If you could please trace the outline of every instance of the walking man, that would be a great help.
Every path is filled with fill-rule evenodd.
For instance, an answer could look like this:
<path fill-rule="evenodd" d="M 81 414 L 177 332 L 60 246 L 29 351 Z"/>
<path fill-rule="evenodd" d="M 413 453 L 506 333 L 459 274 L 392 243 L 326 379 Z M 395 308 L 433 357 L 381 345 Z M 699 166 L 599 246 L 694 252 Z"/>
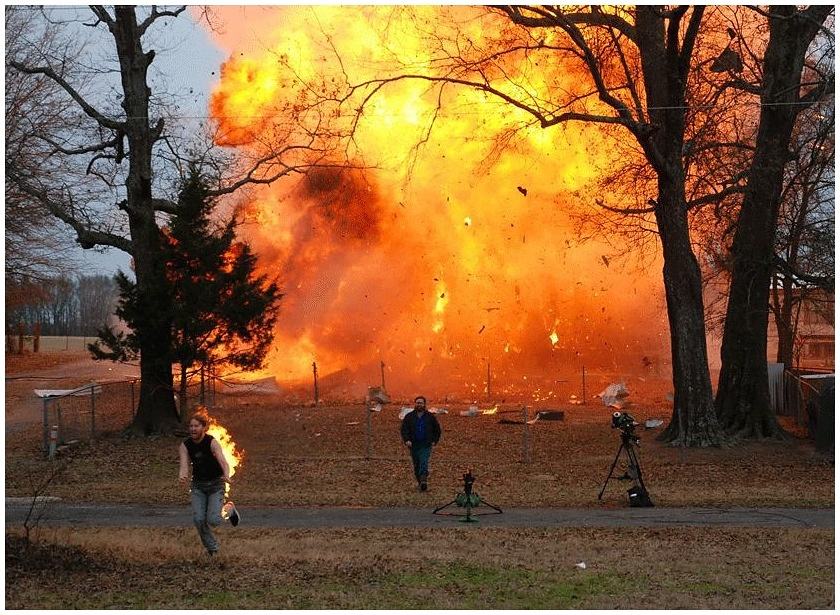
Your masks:
<path fill-rule="evenodd" d="M 218 552 L 219 546 L 211 528 L 218 526 L 222 519 L 222 508 L 225 490 L 225 483 L 230 483 L 230 469 L 219 442 L 210 435 L 206 433 L 210 419 L 206 413 L 199 411 L 192 415 L 189 424 L 190 436 L 179 445 L 180 464 L 179 481 L 181 485 L 186 485 L 189 478 L 189 468 L 192 467 L 191 500 L 193 512 L 193 520 L 203 544 L 209 555 L 213 556 Z M 239 524 L 239 515 L 230 501 L 227 505 L 228 519 L 234 527 Z"/>
<path fill-rule="evenodd" d="M 438 443 L 441 435 L 441 429 L 437 418 L 426 410 L 426 397 L 419 396 L 414 399 L 414 409 L 405 416 L 401 424 L 401 435 L 404 445 L 409 448 L 413 464 L 414 474 L 421 491 L 426 491 L 428 487 L 429 463 L 432 447 Z"/>

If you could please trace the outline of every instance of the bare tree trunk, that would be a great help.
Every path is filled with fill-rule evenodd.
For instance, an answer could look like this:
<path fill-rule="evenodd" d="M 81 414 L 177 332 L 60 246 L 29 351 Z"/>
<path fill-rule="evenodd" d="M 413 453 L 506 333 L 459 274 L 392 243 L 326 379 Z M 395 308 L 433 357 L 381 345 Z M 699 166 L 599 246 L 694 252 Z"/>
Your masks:
<path fill-rule="evenodd" d="M 671 421 L 660 438 L 675 445 L 695 447 L 718 446 L 722 443 L 721 431 L 715 415 L 706 344 L 701 272 L 691 247 L 686 213 L 683 184 L 679 181 L 669 182 L 660 180 L 659 197 L 656 213 L 664 257 L 663 273 L 669 322 L 674 388 L 674 405 Z"/>
<path fill-rule="evenodd" d="M 783 433 L 770 406 L 767 364 L 767 335 L 770 287 L 774 267 L 775 241 L 784 168 L 789 158 L 788 148 L 796 118 L 802 107 L 799 97 L 802 72 L 807 49 L 832 7 L 813 7 L 801 12 L 794 6 L 777 6 L 770 9 L 770 37 L 764 60 L 762 104 L 755 152 L 749 172 L 747 190 L 742 204 L 732 250 L 734 262 L 721 352 L 722 366 L 715 404 L 719 418 L 726 431 L 742 438 L 782 437 Z"/>
<path fill-rule="evenodd" d="M 140 34 L 133 6 L 116 6 L 115 21 L 111 29 L 116 42 L 124 95 L 123 106 L 127 115 L 125 134 L 131 154 L 129 158 L 129 170 L 126 183 L 127 199 L 123 206 L 128 213 L 138 291 L 147 321 L 137 332 L 140 350 L 141 385 L 139 407 L 129 431 L 140 434 L 172 431 L 179 426 L 178 413 L 174 403 L 171 349 L 172 323 L 172 306 L 164 289 L 165 267 L 160 248 L 160 231 L 156 223 L 152 198 L 152 149 L 162 123 L 157 128 L 149 125 L 149 89 L 147 85 L 147 70 L 154 57 L 154 52 L 143 53 Z"/>
<path fill-rule="evenodd" d="M 654 129 L 636 135 L 657 175 L 658 197 L 654 209 L 663 252 L 663 273 L 670 332 L 674 393 L 674 406 L 671 421 L 660 438 L 674 445 L 696 447 L 719 446 L 723 439 L 714 408 L 706 345 L 701 273 L 690 240 L 682 154 L 685 137 L 686 82 L 694 41 L 691 31 L 697 33 L 703 9 L 695 6 L 681 48 L 677 34 L 679 20 L 670 21 L 667 30 L 659 8 L 652 6 L 636 6 L 636 32 L 651 120 Z M 689 7 L 680 7 L 676 11 L 685 14 Z"/>
<path fill-rule="evenodd" d="M 782 284 L 780 298 L 781 304 L 776 312 L 776 323 L 778 339 L 777 357 L 776 358 L 777 362 L 784 364 L 786 369 L 792 369 L 794 365 L 793 357 L 794 351 L 795 329 L 793 325 L 793 292 L 791 280 L 786 277 Z"/>

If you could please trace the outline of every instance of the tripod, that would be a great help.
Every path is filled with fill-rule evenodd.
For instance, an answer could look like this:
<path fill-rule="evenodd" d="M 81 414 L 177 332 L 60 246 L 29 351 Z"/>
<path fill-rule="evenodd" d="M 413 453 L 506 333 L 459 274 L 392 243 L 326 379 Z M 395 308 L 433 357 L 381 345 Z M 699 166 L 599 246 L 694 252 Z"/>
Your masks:
<path fill-rule="evenodd" d="M 454 504 L 458 507 L 462 508 L 466 508 L 466 515 L 458 521 L 470 523 L 479 521 L 473 517 L 472 509 L 483 505 L 493 510 L 493 512 L 483 512 L 475 513 L 475 516 L 493 514 L 501 514 L 503 510 L 482 499 L 477 493 L 473 492 L 472 487 L 475 479 L 469 470 L 463 477 L 464 485 L 464 491 L 456 495 L 455 499 L 435 509 L 432 514 L 444 516 L 460 516 L 456 514 L 440 512 Z"/>
<path fill-rule="evenodd" d="M 654 506 L 643 481 L 641 469 L 637 455 L 636 448 L 639 444 L 639 438 L 630 431 L 621 430 L 621 443 L 603 486 L 598 496 L 598 500 L 601 500 L 610 479 L 621 480 L 633 480 L 635 484 L 628 492 L 631 506 L 648 507 Z M 627 469 L 622 476 L 612 476 L 623 450 L 626 454 L 628 463 Z"/>

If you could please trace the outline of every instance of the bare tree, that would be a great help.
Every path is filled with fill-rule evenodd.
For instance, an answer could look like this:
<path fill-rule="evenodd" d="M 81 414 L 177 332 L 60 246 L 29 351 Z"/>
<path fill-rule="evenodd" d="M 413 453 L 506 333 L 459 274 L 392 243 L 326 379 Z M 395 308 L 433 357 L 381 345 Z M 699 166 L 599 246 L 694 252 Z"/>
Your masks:
<path fill-rule="evenodd" d="M 803 306 L 825 292 L 833 294 L 835 261 L 834 248 L 834 165 L 835 155 L 833 98 L 802 112 L 797 120 L 791 150 L 796 156 L 786 168 L 783 188 L 780 197 L 780 210 L 776 244 L 777 266 L 772 280 L 771 307 L 777 332 L 778 342 L 776 360 L 788 369 L 794 369 L 799 324 Z"/>
<path fill-rule="evenodd" d="M 785 167 L 791 158 L 789 148 L 797 115 L 809 104 L 813 104 L 833 88 L 833 74 L 825 74 L 825 70 L 833 71 L 833 61 L 816 63 L 803 72 L 808 51 L 824 23 L 833 10 L 833 6 L 814 6 L 804 9 L 788 6 L 772 6 L 767 14 L 770 35 L 763 61 L 760 120 L 755 143 L 755 151 L 747 176 L 747 187 L 740 210 L 732 248 L 733 265 L 721 355 L 722 365 L 715 403 L 720 420 L 727 431 L 742 437 L 779 437 L 782 433 L 771 409 L 767 381 L 767 334 L 771 279 L 775 265 L 775 239 Z"/>
<path fill-rule="evenodd" d="M 61 125 L 72 120 L 70 104 L 62 98 L 62 91 L 58 84 L 43 76 L 33 79 L 24 76 L 9 65 L 10 57 L 33 61 L 36 56 L 57 48 L 60 43 L 55 27 L 45 22 L 42 28 L 29 31 L 30 11 L 20 7 L 7 7 L 5 14 L 6 47 L 5 92 L 5 166 L 7 177 L 5 183 L 5 274 L 8 289 L 18 288 L 27 281 L 36 282 L 57 275 L 69 273 L 75 262 L 71 255 L 72 241 L 68 241 L 59 221 L 38 201 L 19 189 L 9 178 L 10 173 L 43 174 L 46 170 L 38 163 L 48 155 L 48 145 L 40 136 L 57 134 Z M 14 305 L 16 297 L 7 293 L 7 303 Z M 67 53 L 72 56 L 76 51 L 72 46 Z"/>
<path fill-rule="evenodd" d="M 22 191 L 72 228 L 82 248 L 114 247 L 132 255 L 138 295 L 146 320 L 137 335 L 140 352 L 141 383 L 138 410 L 129 431 L 139 434 L 176 430 L 179 422 L 173 396 L 172 355 L 172 299 L 164 292 L 165 260 L 162 255 L 161 219 L 177 211 L 177 203 L 167 196 L 166 179 L 176 174 L 181 160 L 200 158 L 195 151 L 181 153 L 182 144 L 170 139 L 176 131 L 167 131 L 168 122 L 160 93 L 152 92 L 148 73 L 157 53 L 146 46 L 160 22 L 180 16 L 186 8 L 137 7 L 121 5 L 112 8 L 91 5 L 92 18 L 82 25 L 77 18 L 59 24 L 66 38 L 78 35 L 85 27 L 102 36 L 97 52 L 101 53 L 106 44 L 112 49 L 116 63 L 110 64 L 95 56 L 75 63 L 71 57 L 48 54 L 8 57 L 7 64 L 32 79 L 47 79 L 59 86 L 80 116 L 76 124 L 64 125 L 62 135 L 41 137 L 49 144 L 49 156 L 38 161 L 60 160 L 76 169 L 44 177 L 24 169 L 7 170 L 7 177 Z M 285 131 L 294 140 L 278 140 L 258 157 L 246 161 L 240 176 L 217 187 L 213 194 L 228 194 L 250 183 L 269 183 L 290 173 L 300 172 L 324 157 L 326 151 L 318 148 L 317 130 Z M 99 91 L 83 85 L 91 83 L 95 74 Z M 73 79 L 73 68 L 83 73 L 80 79 Z M 298 119 L 292 113 L 286 127 Z M 279 126 L 271 135 L 283 132 Z"/>

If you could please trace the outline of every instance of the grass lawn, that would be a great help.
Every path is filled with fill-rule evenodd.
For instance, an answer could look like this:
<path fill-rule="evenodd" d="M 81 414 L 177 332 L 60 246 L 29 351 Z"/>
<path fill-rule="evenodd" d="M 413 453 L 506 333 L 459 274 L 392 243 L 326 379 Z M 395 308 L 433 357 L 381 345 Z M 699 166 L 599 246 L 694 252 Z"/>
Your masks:
<path fill-rule="evenodd" d="M 18 534 L 6 532 L 6 606 L 11 609 L 194 608 L 378 608 L 401 609 L 723 608 L 756 609 L 832 608 L 834 604 L 834 531 L 813 529 L 683 528 L 647 530 L 587 529 L 511 529 L 472 527 L 442 529 L 360 529 L 268 530 L 223 528 L 220 532 L 222 554 L 212 561 L 203 553 L 193 529 L 40 529 L 38 542 L 26 550 Z"/>

